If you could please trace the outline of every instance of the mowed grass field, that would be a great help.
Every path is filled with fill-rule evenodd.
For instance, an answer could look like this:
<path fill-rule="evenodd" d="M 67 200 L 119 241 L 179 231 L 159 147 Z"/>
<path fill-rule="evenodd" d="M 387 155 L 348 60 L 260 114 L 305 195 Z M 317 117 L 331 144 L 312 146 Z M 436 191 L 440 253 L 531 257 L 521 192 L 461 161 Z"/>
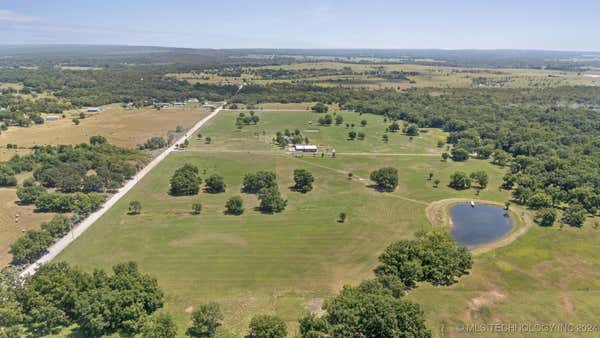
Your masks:
<path fill-rule="evenodd" d="M 199 132 L 214 138 L 213 144 L 193 141 L 188 150 L 172 154 L 79 239 L 57 258 L 91 269 L 98 267 L 108 268 L 116 263 L 131 260 L 137 261 L 143 270 L 157 277 L 166 295 L 166 310 L 174 314 L 182 333 L 189 324 L 190 311 L 201 302 L 218 301 L 226 313 L 223 330 L 242 337 L 251 316 L 262 313 L 272 313 L 283 316 L 293 333 L 299 317 L 308 310 L 318 311 L 323 300 L 333 295 L 345 284 L 354 284 L 371 277 L 378 256 L 385 247 L 395 240 L 412 237 L 416 231 L 430 228 L 425 216 L 425 208 L 430 202 L 453 197 L 476 198 L 501 202 L 509 199 L 509 192 L 498 190 L 504 170 L 485 161 L 441 162 L 438 156 L 403 155 L 373 156 L 339 154 L 336 158 L 316 156 L 294 157 L 256 137 L 250 128 L 270 130 L 302 128 L 307 112 L 259 112 L 262 121 L 255 127 L 244 127 L 241 133 L 235 129 L 234 118 L 238 112 L 225 111 Z M 600 255 L 591 252 L 591 245 L 599 235 L 590 228 L 581 230 L 536 227 L 509 246 L 476 258 L 474 270 L 453 287 L 420 287 L 407 297 L 422 303 L 435 336 L 461 336 L 459 332 L 439 333 L 451 325 L 464 322 L 516 318 L 519 312 L 539 321 L 551 321 L 560 311 L 582 311 L 591 316 L 600 303 L 582 293 L 555 304 L 560 310 L 540 311 L 568 290 L 575 290 L 581 284 L 591 288 L 599 282 L 595 272 L 600 260 Z M 288 207 L 280 214 L 266 215 L 255 210 L 259 201 L 252 195 L 239 193 L 243 174 L 259 170 L 276 171 L 281 192 L 288 200 Z M 202 193 L 189 197 L 173 197 L 168 194 L 170 175 L 185 162 L 197 165 L 203 178 L 215 173 L 222 175 L 228 187 L 223 194 Z M 456 191 L 447 187 L 450 174 L 457 170 L 471 171 L 484 170 L 490 175 L 490 185 L 477 196 L 474 190 Z M 385 166 L 399 168 L 401 182 L 394 193 L 380 193 L 369 187 L 368 175 L 373 170 Z M 290 191 L 293 171 L 296 167 L 309 169 L 316 178 L 313 191 L 305 194 Z M 223 214 L 225 200 L 239 194 L 244 198 L 246 210 L 240 217 Z M 531 293 L 522 298 L 527 282 L 537 282 L 534 288 L 544 289 L 546 297 L 537 298 Z M 143 208 L 140 216 L 126 216 L 128 203 L 133 200 L 141 201 Z M 586 244 L 570 252 L 563 265 L 559 253 L 581 240 Z M 587 272 L 580 274 L 568 274 L 569 283 L 559 284 L 568 270 L 577 267 Z M 202 215 L 191 215 L 191 204 L 196 201 L 203 203 Z M 429 171 L 442 180 L 441 186 L 435 189 L 427 178 Z M 347 222 L 341 224 L 336 221 L 340 211 L 348 214 Z M 345 139 L 336 140 L 334 132 L 323 136 L 344 144 Z M 236 151 L 237 145 L 246 145 L 245 151 Z M 589 255 L 585 261 L 577 261 L 584 253 Z M 355 175 L 351 181 L 347 176 L 350 171 Z M 434 132 L 423 137 L 433 138 Z M 235 139 L 231 133 L 239 133 Z"/>
<path fill-rule="evenodd" d="M 286 128 L 292 132 L 297 128 L 304 136 L 309 138 L 309 142 L 319 146 L 320 151 L 328 152 L 334 149 L 339 153 L 376 153 L 399 154 L 421 154 L 439 157 L 445 148 L 436 148 L 438 136 L 445 137 L 445 133 L 437 129 L 426 129 L 418 136 L 411 138 L 399 132 L 393 133 L 385 133 L 386 128 L 390 125 L 390 121 L 385 122 L 382 116 L 367 114 L 360 115 L 354 112 L 338 111 L 334 114 L 343 116 L 343 123 L 339 125 L 322 126 L 317 123 L 318 119 L 326 115 L 308 111 L 282 111 L 254 110 L 255 114 L 261 119 L 258 125 L 244 126 L 241 130 L 235 126 L 236 117 L 242 112 L 235 109 L 221 112 L 215 119 L 210 121 L 201 131 L 202 139 L 193 138 L 190 143 L 190 150 L 215 151 L 229 150 L 242 151 L 274 151 L 280 149 L 272 143 L 273 138 L 278 131 L 283 132 Z M 349 131 L 362 132 L 366 135 L 365 140 L 348 140 Z M 383 134 L 388 134 L 389 140 L 386 144 L 382 139 Z M 205 144 L 205 137 L 211 137 L 211 144 Z M 360 124 L 362 120 L 366 120 L 367 124 L 364 128 Z M 335 118 L 333 111 L 328 114 Z M 355 127 L 346 127 L 347 123 Z M 250 111 L 243 111 L 247 116 Z"/>

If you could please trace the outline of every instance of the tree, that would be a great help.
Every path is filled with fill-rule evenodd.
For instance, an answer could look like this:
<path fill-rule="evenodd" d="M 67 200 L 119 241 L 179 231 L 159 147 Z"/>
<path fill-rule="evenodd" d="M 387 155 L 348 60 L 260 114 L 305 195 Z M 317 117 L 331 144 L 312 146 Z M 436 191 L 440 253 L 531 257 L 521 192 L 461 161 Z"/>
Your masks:
<path fill-rule="evenodd" d="M 328 110 L 328 106 L 320 102 L 317 103 L 311 107 L 311 111 L 312 110 L 318 113 L 326 113 Z"/>
<path fill-rule="evenodd" d="M 469 152 L 466 150 L 462 148 L 452 148 L 451 152 L 452 160 L 455 161 L 459 162 L 460 161 L 464 161 L 468 160 L 469 156 Z"/>
<path fill-rule="evenodd" d="M 362 119 L 360 123 L 362 127 L 365 127 L 367 124 L 367 120 Z"/>
<path fill-rule="evenodd" d="M 306 193 L 312 190 L 312 183 L 314 182 L 314 178 L 312 174 L 308 170 L 304 169 L 295 169 L 294 172 L 293 177 L 295 184 L 293 188 L 294 190 L 302 193 Z"/>
<path fill-rule="evenodd" d="M 139 146 L 140 149 L 144 149 L 153 150 L 163 148 L 167 146 L 168 144 L 167 140 L 166 140 L 162 137 L 151 137 L 151 138 L 147 140 L 144 144 Z"/>
<path fill-rule="evenodd" d="M 140 332 L 145 323 L 145 318 L 163 306 L 163 294 L 159 287 L 156 279 L 148 275 L 140 273 L 136 263 L 128 262 L 129 263 L 118 264 L 113 267 L 113 275 L 109 276 L 101 270 L 84 278 L 89 279 L 89 286 L 85 286 L 78 294 L 73 311 L 75 320 L 84 336 L 94 336 L 109 335 L 118 331 L 128 335 Z"/>
<path fill-rule="evenodd" d="M 509 210 L 511 204 L 510 201 L 506 201 L 504 204 L 505 206 L 505 210 Z"/>
<path fill-rule="evenodd" d="M 415 287 L 417 282 L 428 282 L 434 285 L 450 285 L 456 282 L 456 278 L 466 274 L 472 265 L 471 255 L 466 247 L 458 245 L 447 231 L 432 231 L 414 240 L 402 240 L 394 243 L 387 247 L 384 252 L 379 258 L 381 264 L 374 270 L 377 276 L 391 275 L 400 279 L 408 289 Z"/>
<path fill-rule="evenodd" d="M 175 338 L 177 335 L 177 327 L 172 316 L 167 313 L 161 313 L 156 315 L 150 316 L 145 322 L 142 328 L 141 333 L 141 338 Z"/>
<path fill-rule="evenodd" d="M 439 185 L 441 181 L 439 181 L 441 180 L 436 178 L 434 181 L 434 186 L 436 189 Z"/>
<path fill-rule="evenodd" d="M 18 265 L 31 263 L 43 255 L 47 249 L 54 241 L 51 235 L 45 231 L 30 230 L 14 242 L 10 247 L 10 252 L 13 256 L 12 260 L 12 264 Z"/>
<path fill-rule="evenodd" d="M 493 149 L 489 146 L 482 146 L 475 149 L 475 150 L 477 158 L 482 159 L 489 159 L 493 151 Z"/>
<path fill-rule="evenodd" d="M 225 192 L 226 185 L 224 181 L 223 177 L 217 174 L 213 174 L 207 178 L 205 182 L 206 184 L 206 188 L 205 190 L 210 193 L 218 193 Z"/>
<path fill-rule="evenodd" d="M 78 125 L 80 124 L 80 119 L 78 118 L 73 118 L 72 120 L 73 124 Z"/>
<path fill-rule="evenodd" d="M 478 184 L 479 188 L 484 190 L 487 186 L 489 178 L 486 172 L 484 171 L 477 171 L 472 173 L 471 173 L 469 177 Z"/>
<path fill-rule="evenodd" d="M 217 328 L 223 324 L 221 322 L 224 318 L 222 312 L 218 303 L 212 302 L 200 305 L 197 309 L 192 312 L 192 325 L 187 329 L 187 334 L 192 337 L 214 337 L 216 333 Z"/>
<path fill-rule="evenodd" d="M 326 116 L 321 117 L 318 119 L 318 123 L 321 125 L 328 126 L 332 124 L 333 123 L 333 119 L 331 115 L 329 114 L 324 115 Z"/>
<path fill-rule="evenodd" d="M 389 127 L 388 125 L 388 131 L 392 132 L 396 132 L 400 130 L 400 125 L 395 121 L 391 123 Z"/>
<path fill-rule="evenodd" d="M 389 289 L 376 281 L 367 281 L 357 287 L 345 286 L 336 297 L 329 301 L 324 306 L 327 312 L 323 318 L 327 322 L 327 326 L 312 319 L 309 327 L 314 331 L 325 333 L 327 337 L 371 337 L 384 338 L 407 337 L 431 337 L 431 333 L 425 325 L 425 316 L 419 305 L 393 296 Z M 305 327 L 308 321 L 304 319 Z"/>
<path fill-rule="evenodd" d="M 536 210 L 549 207 L 552 205 L 552 200 L 550 196 L 543 192 L 536 192 L 529 198 L 527 202 L 528 206 L 535 210 Z"/>
<path fill-rule="evenodd" d="M 202 208 L 202 204 L 199 202 L 195 202 L 193 203 L 192 204 L 192 214 L 197 215 L 199 215 L 201 212 Z"/>
<path fill-rule="evenodd" d="M 243 203 L 241 196 L 233 196 L 227 201 L 225 205 L 226 211 L 227 214 L 236 215 L 240 215 L 244 212 Z"/>
<path fill-rule="evenodd" d="M 210 137 L 206 137 L 205 140 L 205 144 L 211 144 L 212 140 L 212 138 Z"/>
<path fill-rule="evenodd" d="M 409 136 L 417 136 L 419 133 L 419 129 L 417 125 L 411 124 L 406 129 L 405 133 Z"/>
<path fill-rule="evenodd" d="M 393 191 L 397 187 L 399 178 L 397 169 L 390 167 L 386 167 L 373 171 L 370 175 L 370 179 L 375 182 L 378 190 L 385 191 Z"/>
<path fill-rule="evenodd" d="M 443 152 L 441 155 L 443 161 L 446 162 L 447 160 L 450 156 L 447 152 Z"/>
<path fill-rule="evenodd" d="M 339 114 L 337 114 L 335 118 L 335 124 L 338 125 L 342 124 L 343 122 L 343 117 Z"/>
<path fill-rule="evenodd" d="M 128 214 L 131 215 L 136 215 L 141 213 L 142 206 L 140 202 L 136 200 L 132 200 L 134 201 L 130 201 L 128 210 Z"/>
<path fill-rule="evenodd" d="M 196 195 L 199 191 L 199 186 L 202 180 L 198 175 L 198 168 L 195 166 L 189 164 L 185 164 L 176 170 L 170 181 L 170 191 L 171 195 L 177 196 L 186 195 Z"/>
<path fill-rule="evenodd" d="M 0 187 L 10 187 L 15 186 L 17 185 L 17 181 L 14 170 L 13 170 L 7 166 L 0 165 Z"/>
<path fill-rule="evenodd" d="M 285 208 L 287 204 L 287 200 L 283 199 L 277 187 L 267 187 L 261 189 L 258 193 L 258 198 L 260 202 L 259 208 L 262 212 L 269 213 L 275 213 L 282 212 Z"/>
<path fill-rule="evenodd" d="M 326 334 L 329 330 L 329 326 L 325 318 L 319 317 L 312 313 L 311 313 L 299 319 L 299 325 L 300 337 L 304 338 L 308 338 L 327 337 Z"/>
<path fill-rule="evenodd" d="M 36 184 L 32 185 L 18 187 L 16 194 L 20 201 L 20 204 L 25 205 L 29 205 L 34 203 L 40 195 L 46 193 L 46 189 L 43 186 Z"/>
<path fill-rule="evenodd" d="M 458 171 L 453 173 L 450 177 L 450 181 L 449 186 L 457 190 L 462 190 L 470 188 L 471 184 L 471 179 L 467 176 L 466 172 Z"/>
<path fill-rule="evenodd" d="M 366 136 L 367 135 L 363 132 L 358 132 L 357 136 L 358 140 L 364 140 Z"/>
<path fill-rule="evenodd" d="M 268 188 L 272 187 L 277 186 L 276 176 L 274 172 L 264 171 L 259 171 L 254 174 L 246 174 L 243 179 L 242 186 L 242 191 L 248 193 L 257 193 L 263 188 Z"/>
<path fill-rule="evenodd" d="M 107 143 L 107 139 L 103 136 L 92 136 L 91 138 L 90 136 L 89 143 L 92 145 L 100 145 L 105 144 Z"/>
<path fill-rule="evenodd" d="M 585 220 L 585 209 L 579 205 L 573 205 L 568 207 L 564 210 L 562 218 L 562 222 L 571 226 L 577 227 L 581 227 Z"/>
<path fill-rule="evenodd" d="M 249 327 L 248 338 L 283 338 L 287 336 L 287 328 L 285 322 L 280 318 L 276 316 L 264 315 L 255 315 L 251 320 Z"/>
<path fill-rule="evenodd" d="M 103 192 L 105 187 L 102 178 L 97 175 L 89 175 L 83 177 L 82 185 L 81 190 L 84 192 Z"/>
<path fill-rule="evenodd" d="M 347 217 L 346 213 L 342 212 L 338 215 L 338 222 L 340 223 L 344 223 Z"/>
<path fill-rule="evenodd" d="M 540 210 L 536 213 L 535 220 L 542 226 L 552 226 L 554 223 L 556 219 L 556 212 L 554 209 L 550 208 L 545 208 Z"/>
<path fill-rule="evenodd" d="M 72 229 L 73 225 L 72 219 L 64 215 L 58 214 L 53 217 L 50 221 L 46 223 L 42 223 L 41 228 L 49 233 L 52 237 L 57 239 L 62 237 L 68 233 Z"/>
<path fill-rule="evenodd" d="M 356 138 L 357 134 L 355 131 L 352 131 L 348 132 L 348 139 L 350 140 L 354 140 Z"/>
<path fill-rule="evenodd" d="M 387 134 L 383 134 L 382 139 L 382 140 L 384 143 L 388 143 L 389 142 L 389 138 Z"/>

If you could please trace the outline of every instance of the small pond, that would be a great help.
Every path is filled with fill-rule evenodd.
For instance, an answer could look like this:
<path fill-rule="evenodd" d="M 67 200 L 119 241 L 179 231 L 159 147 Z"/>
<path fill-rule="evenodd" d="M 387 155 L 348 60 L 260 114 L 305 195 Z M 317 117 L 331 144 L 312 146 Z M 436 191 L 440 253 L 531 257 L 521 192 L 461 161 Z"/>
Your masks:
<path fill-rule="evenodd" d="M 469 247 L 490 243 L 498 240 L 512 230 L 513 224 L 512 218 L 508 216 L 503 208 L 490 205 L 476 204 L 474 207 L 469 204 L 455 204 L 450 210 L 453 225 L 451 233 L 455 240 L 460 244 Z"/>

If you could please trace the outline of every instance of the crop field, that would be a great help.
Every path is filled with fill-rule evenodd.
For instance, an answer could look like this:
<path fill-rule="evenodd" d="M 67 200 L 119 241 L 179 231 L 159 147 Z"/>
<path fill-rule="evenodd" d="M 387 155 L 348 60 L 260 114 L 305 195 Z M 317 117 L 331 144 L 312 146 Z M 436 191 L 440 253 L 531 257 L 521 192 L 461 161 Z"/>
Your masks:
<path fill-rule="evenodd" d="M 175 315 L 180 328 L 189 325 L 189 313 L 198 303 L 218 301 L 226 311 L 223 330 L 238 336 L 244 333 L 251 316 L 257 313 L 275 313 L 283 317 L 292 329 L 305 311 L 318 311 L 323 300 L 332 295 L 344 284 L 355 284 L 371 276 L 379 253 L 394 240 L 412 237 L 415 231 L 430 228 L 424 213 L 428 203 L 449 198 L 472 198 L 500 202 L 508 201 L 509 193 L 499 189 L 504 170 L 485 161 L 441 162 L 439 156 L 392 155 L 403 143 L 390 146 L 388 156 L 339 154 L 336 158 L 316 156 L 293 157 L 266 141 L 275 130 L 302 128 L 310 112 L 258 112 L 262 120 L 254 127 L 234 128 L 234 118 L 239 112 L 225 111 L 199 132 L 214 138 L 212 145 L 194 140 L 189 149 L 173 154 L 150 174 L 96 224 L 59 257 L 84 268 L 109 267 L 117 262 L 136 260 L 143 270 L 156 276 L 167 297 L 166 309 Z M 508 246 L 476 256 L 473 271 L 451 287 L 421 286 L 407 296 L 423 304 L 429 323 L 436 336 L 461 336 L 454 328 L 461 324 L 494 320 L 516 321 L 521 319 L 549 323 L 558 318 L 585 320 L 598 312 L 600 276 L 600 257 L 594 247 L 600 237 L 600 232 L 587 225 L 582 229 L 559 227 L 543 228 L 536 226 Z M 288 200 L 288 207 L 281 214 L 267 215 L 255 210 L 258 204 L 256 196 L 239 193 L 243 174 L 271 169 L 276 172 L 282 193 Z M 213 173 L 223 175 L 228 191 L 220 194 L 201 193 L 190 197 L 173 197 L 168 194 L 170 175 L 185 162 L 197 165 L 203 178 Z M 475 190 L 457 191 L 447 187 L 449 174 L 457 170 L 467 171 L 484 170 L 491 176 L 489 186 L 477 196 Z M 383 166 L 397 167 L 401 176 L 398 188 L 394 193 L 380 193 L 369 187 L 368 173 Z M 295 168 L 309 169 L 316 178 L 313 191 L 303 194 L 291 191 L 292 173 Z M 224 215 L 224 203 L 229 197 L 241 194 L 246 210 L 242 216 Z M 334 142 L 337 148 L 348 140 L 334 129 L 346 130 L 344 126 L 330 126 L 322 136 L 323 143 Z M 140 216 L 126 216 L 128 202 L 140 200 L 143 208 Z M 191 215 L 191 204 L 197 200 L 204 204 L 201 215 Z M 437 189 L 427 178 L 429 171 L 442 181 Z M 335 221 L 341 211 L 349 215 L 345 224 Z M 257 138 L 251 128 L 266 131 L 265 139 Z M 423 150 L 434 132 L 423 134 Z M 354 113 L 342 113 L 348 118 L 363 118 Z M 374 126 L 378 117 L 370 116 L 369 124 Z M 378 143 L 364 141 L 375 149 Z M 243 151 L 235 150 L 244 144 Z M 380 120 L 379 129 L 385 128 Z"/>

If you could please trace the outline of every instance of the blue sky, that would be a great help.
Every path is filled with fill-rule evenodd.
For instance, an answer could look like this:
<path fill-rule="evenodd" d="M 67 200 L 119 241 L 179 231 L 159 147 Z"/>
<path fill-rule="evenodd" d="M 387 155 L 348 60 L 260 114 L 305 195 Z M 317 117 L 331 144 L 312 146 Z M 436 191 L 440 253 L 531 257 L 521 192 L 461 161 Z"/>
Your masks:
<path fill-rule="evenodd" d="M 108 0 L 0 0 L 0 44 L 43 43 L 94 44 L 116 44 L 211 48 L 406 48 L 489 49 L 502 48 L 600 51 L 600 0 L 424 0 L 348 1 L 220 0 L 122 0 L 118 1 Z"/>

